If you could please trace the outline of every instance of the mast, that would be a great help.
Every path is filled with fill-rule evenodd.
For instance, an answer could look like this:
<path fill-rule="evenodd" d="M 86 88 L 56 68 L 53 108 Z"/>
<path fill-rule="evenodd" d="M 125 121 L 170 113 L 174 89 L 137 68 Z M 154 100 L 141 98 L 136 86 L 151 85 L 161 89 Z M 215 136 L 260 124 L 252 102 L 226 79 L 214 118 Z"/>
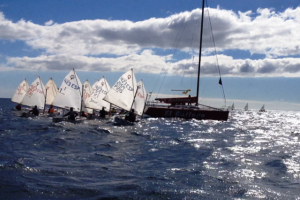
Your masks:
<path fill-rule="evenodd" d="M 198 106 L 199 96 L 199 89 L 200 81 L 199 83 L 200 79 L 200 73 L 201 59 L 202 43 L 203 28 L 204 14 L 204 6 L 205 0 L 203 0 L 202 3 L 202 14 L 201 23 L 200 38 L 199 56 L 198 70 L 197 83 L 197 101 L 196 105 Z"/>

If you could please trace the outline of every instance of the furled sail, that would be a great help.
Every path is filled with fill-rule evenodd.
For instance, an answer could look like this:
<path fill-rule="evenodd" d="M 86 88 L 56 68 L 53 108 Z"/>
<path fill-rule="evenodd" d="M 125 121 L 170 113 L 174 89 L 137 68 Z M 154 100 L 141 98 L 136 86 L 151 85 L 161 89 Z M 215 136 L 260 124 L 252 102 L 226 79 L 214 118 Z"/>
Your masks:
<path fill-rule="evenodd" d="M 134 109 L 136 114 L 141 115 L 143 114 L 145 104 L 147 95 L 146 93 L 146 89 L 145 88 L 142 80 L 137 83 L 137 90 L 134 101 L 133 108 Z"/>
<path fill-rule="evenodd" d="M 104 98 L 104 100 L 128 111 L 130 111 L 132 106 L 135 94 L 137 89 L 137 85 L 135 77 L 133 72 L 133 68 L 122 75 L 110 90 Z"/>
<path fill-rule="evenodd" d="M 30 86 L 26 93 L 26 94 L 23 99 L 21 104 L 29 106 L 37 106 L 39 110 L 40 109 L 44 109 L 45 101 L 45 91 L 46 93 L 45 87 L 42 82 L 39 76 Z"/>
<path fill-rule="evenodd" d="M 51 77 L 50 79 L 45 86 L 46 90 L 46 104 L 48 105 L 52 105 L 53 102 L 58 91 L 58 87 L 57 86 Z"/>
<path fill-rule="evenodd" d="M 102 79 L 97 82 L 93 85 L 93 92 L 90 97 L 88 97 L 85 103 L 86 103 L 86 107 L 91 108 L 97 110 L 101 110 L 103 106 L 104 108 L 105 106 L 105 110 L 108 111 L 110 110 L 110 103 L 107 103 L 109 102 L 103 100 L 103 99 L 110 89 L 110 87 L 108 83 L 104 77 Z"/>
<path fill-rule="evenodd" d="M 72 69 L 64 79 L 53 102 L 53 105 L 59 107 L 64 108 L 68 108 L 73 107 L 74 111 L 80 111 L 81 105 L 82 91 L 81 90 L 82 85 L 81 82 L 74 69 Z"/>
<path fill-rule="evenodd" d="M 21 82 L 13 96 L 11 100 L 13 102 L 17 103 L 21 103 L 23 99 L 26 94 L 26 93 L 29 88 L 28 84 L 26 80 L 25 78 L 25 80 Z"/>

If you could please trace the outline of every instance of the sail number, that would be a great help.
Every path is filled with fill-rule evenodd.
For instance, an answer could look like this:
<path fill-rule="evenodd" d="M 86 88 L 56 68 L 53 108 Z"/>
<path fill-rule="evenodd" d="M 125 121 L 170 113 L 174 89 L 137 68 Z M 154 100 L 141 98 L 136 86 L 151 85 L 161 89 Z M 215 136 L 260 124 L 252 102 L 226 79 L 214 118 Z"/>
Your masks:
<path fill-rule="evenodd" d="M 134 91 L 132 87 L 127 83 L 127 79 L 126 79 L 122 77 L 121 77 L 115 85 L 113 86 L 116 91 L 121 93 L 123 92 L 125 88 L 130 91 Z"/>
<path fill-rule="evenodd" d="M 73 83 L 69 80 L 65 78 L 64 81 L 66 85 L 76 90 L 79 90 L 81 88 L 79 86 Z"/>

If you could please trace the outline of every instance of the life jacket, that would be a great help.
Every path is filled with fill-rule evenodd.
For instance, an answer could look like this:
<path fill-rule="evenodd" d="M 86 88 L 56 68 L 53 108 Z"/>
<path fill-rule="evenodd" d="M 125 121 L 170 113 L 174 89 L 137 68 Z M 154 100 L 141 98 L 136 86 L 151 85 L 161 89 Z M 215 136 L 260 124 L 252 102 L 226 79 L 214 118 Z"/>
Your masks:
<path fill-rule="evenodd" d="M 50 108 L 48 112 L 49 113 L 54 113 L 54 109 L 52 108 Z"/>

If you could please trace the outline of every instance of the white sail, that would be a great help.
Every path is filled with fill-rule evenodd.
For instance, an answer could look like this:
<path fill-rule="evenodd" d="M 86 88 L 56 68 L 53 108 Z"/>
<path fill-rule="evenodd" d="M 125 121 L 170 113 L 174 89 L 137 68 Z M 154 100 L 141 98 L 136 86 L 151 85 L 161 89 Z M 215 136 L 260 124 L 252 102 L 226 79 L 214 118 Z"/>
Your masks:
<path fill-rule="evenodd" d="M 247 103 L 244 109 L 246 111 L 248 111 L 248 103 Z"/>
<path fill-rule="evenodd" d="M 28 84 L 26 80 L 25 78 L 25 80 L 21 82 L 13 96 L 11 100 L 13 102 L 17 103 L 21 103 L 23 99 L 26 94 L 26 93 L 29 88 Z"/>
<path fill-rule="evenodd" d="M 232 110 L 234 110 L 235 109 L 234 104 L 233 102 L 231 109 Z"/>
<path fill-rule="evenodd" d="M 264 104 L 259 111 L 261 112 L 265 112 Z"/>
<path fill-rule="evenodd" d="M 135 77 L 133 72 L 133 68 L 122 75 L 114 85 L 109 91 L 103 100 L 104 100 L 128 111 L 132 110 L 131 109 L 135 94 L 137 89 L 137 85 Z"/>
<path fill-rule="evenodd" d="M 58 88 L 54 81 L 53 81 L 51 77 L 50 79 L 45 86 L 46 90 L 46 104 L 48 105 L 52 105 L 53 102 L 58 91 Z"/>
<path fill-rule="evenodd" d="M 93 85 L 93 92 L 89 98 L 88 97 L 85 103 L 86 107 L 91 108 L 97 110 L 101 110 L 103 106 L 104 108 L 105 106 L 105 110 L 108 111 L 110 110 L 110 103 L 107 103 L 109 102 L 103 100 L 103 99 L 110 89 L 110 87 L 108 83 L 104 77 L 99 81 L 97 82 Z"/>
<path fill-rule="evenodd" d="M 40 109 L 44 109 L 45 101 L 45 93 L 46 91 L 44 86 L 39 76 L 30 86 L 26 93 L 26 94 L 23 99 L 21 104 L 23 105 L 32 106 L 37 106 L 39 110 Z"/>
<path fill-rule="evenodd" d="M 142 80 L 137 83 L 137 91 L 135 97 L 134 103 L 133 105 L 133 109 L 134 109 L 136 114 L 141 115 L 143 114 L 145 104 L 146 100 L 147 93 Z"/>
<path fill-rule="evenodd" d="M 92 86 L 93 91 L 94 90 L 99 81 L 98 79 Z"/>
<path fill-rule="evenodd" d="M 93 109 L 87 108 L 86 107 L 86 103 L 88 98 L 90 98 L 93 91 L 92 87 L 89 82 L 90 81 L 86 80 L 83 85 L 83 94 L 82 96 L 83 100 L 82 98 L 83 103 L 82 110 L 89 114 L 92 114 L 93 113 Z"/>
<path fill-rule="evenodd" d="M 74 69 L 69 72 L 69 73 L 64 79 L 55 98 L 52 105 L 63 108 L 68 108 L 73 107 L 74 111 L 80 111 L 81 106 L 82 90 L 81 88 L 82 86 L 81 82 Z"/>

